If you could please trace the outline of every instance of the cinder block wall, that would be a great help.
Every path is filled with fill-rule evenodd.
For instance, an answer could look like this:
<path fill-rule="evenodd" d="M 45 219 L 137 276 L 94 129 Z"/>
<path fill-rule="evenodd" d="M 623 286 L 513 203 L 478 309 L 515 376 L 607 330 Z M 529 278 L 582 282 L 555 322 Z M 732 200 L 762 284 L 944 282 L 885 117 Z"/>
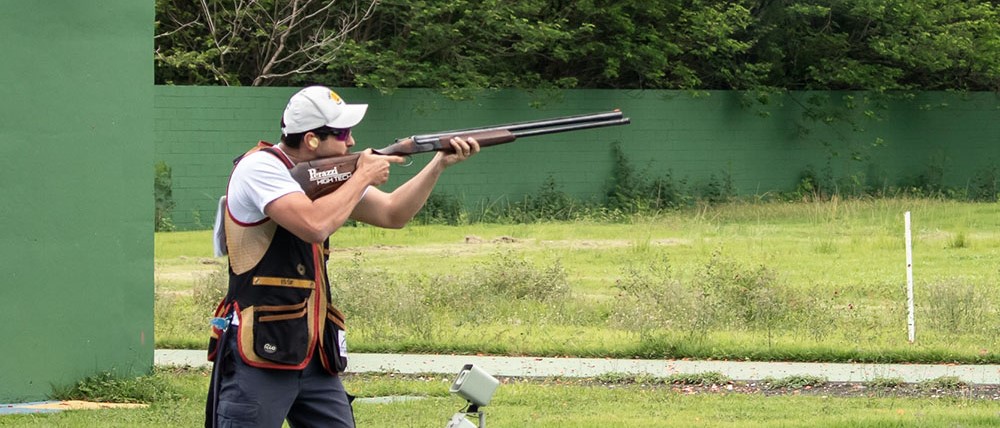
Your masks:
<path fill-rule="evenodd" d="M 1000 99 L 993 93 L 954 94 L 924 93 L 911 100 L 890 102 L 877 121 L 865 117 L 864 93 L 799 93 L 777 98 L 767 105 L 746 104 L 738 92 L 713 91 L 695 94 L 679 91 L 570 90 L 542 98 L 542 107 L 532 107 L 540 98 L 517 90 L 483 92 L 471 101 L 452 101 L 426 90 L 402 89 L 386 96 L 365 89 L 336 89 L 348 102 L 371 104 L 366 120 L 353 131 L 360 147 L 384 147 L 400 136 L 609 110 L 620 107 L 633 122 L 628 126 L 536 137 L 493 148 L 446 173 L 436 191 L 460 197 L 469 208 L 500 200 L 519 200 L 538 191 L 550 176 L 566 192 L 582 199 L 603 199 L 613 168 L 612 143 L 619 142 L 635 170 L 654 176 L 669 175 L 693 189 L 727 178 L 742 195 L 794 190 L 805 169 L 857 179 L 872 186 L 899 185 L 931 170 L 941 170 L 944 185 L 965 186 L 977 172 L 1000 163 Z M 173 168 L 174 223 L 181 229 L 210 228 L 217 198 L 224 193 L 231 160 L 261 139 L 273 142 L 277 139 L 279 118 L 287 100 L 298 88 L 161 87 L 156 88 L 156 158 Z M 805 101 L 818 97 L 838 106 L 850 99 L 859 106 L 850 121 L 805 120 Z M 418 155 L 410 168 L 393 167 L 389 190 L 414 174 L 431 155 Z"/>

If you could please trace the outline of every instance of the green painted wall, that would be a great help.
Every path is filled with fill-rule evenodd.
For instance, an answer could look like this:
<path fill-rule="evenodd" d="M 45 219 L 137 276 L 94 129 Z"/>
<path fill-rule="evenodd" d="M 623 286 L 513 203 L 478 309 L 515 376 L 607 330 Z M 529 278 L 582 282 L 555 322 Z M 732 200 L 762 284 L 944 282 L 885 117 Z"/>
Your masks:
<path fill-rule="evenodd" d="M 152 193 L 153 137 L 152 33 L 154 9 L 152 1 L 118 0 L 59 2 L 3 1 L 0 30 L 0 158 L 0 228 L 4 237 L 0 242 L 0 320 L 3 355 L 0 359 L 0 403 L 47 398 L 54 386 L 65 386 L 98 372 L 149 373 L 153 357 Z"/>
<path fill-rule="evenodd" d="M 979 171 L 1000 165 L 1000 98 L 994 93 L 955 94 L 926 92 L 910 100 L 891 102 L 880 120 L 865 119 L 864 94 L 828 92 L 794 94 L 763 106 L 746 107 L 739 93 L 715 91 L 697 94 L 678 91 L 571 90 L 546 99 L 544 108 L 529 107 L 535 99 L 520 90 L 483 93 L 473 101 L 454 102 L 424 90 L 404 89 L 387 96 L 358 88 L 337 90 L 350 102 L 371 104 L 366 120 L 353 131 L 360 147 L 381 147 L 410 134 L 585 113 L 621 108 L 633 121 L 629 126 L 537 137 L 494 148 L 446 173 L 436 191 L 459 196 L 471 207 L 500 199 L 517 200 L 538 191 L 550 175 L 565 192 L 584 199 L 603 197 L 612 169 L 611 143 L 620 141 L 634 167 L 656 177 L 666 174 L 694 189 L 729 176 L 737 192 L 744 195 L 794 190 L 807 169 L 877 187 L 913 182 L 917 176 L 940 168 L 942 184 L 964 186 Z M 298 88 L 158 87 L 156 91 L 156 158 L 173 167 L 174 223 L 180 228 L 209 228 L 213 222 L 215 201 L 224 191 L 231 160 L 260 139 L 276 141 L 280 116 L 288 97 Z M 803 105 L 816 96 L 838 106 L 850 99 L 859 106 L 851 123 L 805 120 Z M 409 168 L 393 167 L 390 189 L 417 171 L 430 155 L 423 155 Z M 885 143 L 876 149 L 869 148 L 879 137 Z"/>

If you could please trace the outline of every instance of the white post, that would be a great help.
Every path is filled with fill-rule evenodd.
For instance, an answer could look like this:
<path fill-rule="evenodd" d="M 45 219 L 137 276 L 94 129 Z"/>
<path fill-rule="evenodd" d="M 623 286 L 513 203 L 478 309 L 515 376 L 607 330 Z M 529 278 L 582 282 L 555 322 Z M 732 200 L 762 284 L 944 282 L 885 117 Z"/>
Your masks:
<path fill-rule="evenodd" d="M 911 344 L 915 342 L 914 300 L 913 285 L 912 262 L 912 247 L 910 211 L 904 213 L 905 225 L 905 240 L 906 262 L 907 290 L 908 316 L 908 339 Z"/>

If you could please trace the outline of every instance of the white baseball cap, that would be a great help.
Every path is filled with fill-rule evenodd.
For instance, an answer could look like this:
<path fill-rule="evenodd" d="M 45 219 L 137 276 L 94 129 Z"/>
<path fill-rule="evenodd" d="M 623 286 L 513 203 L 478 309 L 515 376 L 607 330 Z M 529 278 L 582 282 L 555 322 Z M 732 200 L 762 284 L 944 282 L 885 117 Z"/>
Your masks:
<path fill-rule="evenodd" d="M 367 110 L 368 104 L 346 104 L 340 96 L 329 88 L 322 86 L 310 86 L 299 91 L 291 97 L 284 111 L 282 118 L 282 133 L 285 135 L 301 133 L 325 126 L 332 128 L 343 129 L 350 128 L 358 124 L 363 118 Z"/>

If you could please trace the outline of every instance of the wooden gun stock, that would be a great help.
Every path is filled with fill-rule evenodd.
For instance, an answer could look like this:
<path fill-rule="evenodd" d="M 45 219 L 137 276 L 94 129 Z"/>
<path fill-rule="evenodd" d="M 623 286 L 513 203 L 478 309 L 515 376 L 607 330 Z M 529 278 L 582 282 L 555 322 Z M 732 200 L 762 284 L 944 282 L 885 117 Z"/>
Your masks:
<path fill-rule="evenodd" d="M 291 170 L 291 176 L 301 185 L 306 196 L 313 200 L 332 192 L 338 188 L 352 176 L 356 168 L 360 153 L 354 153 L 342 156 L 322 158 L 296 164 Z"/>
<path fill-rule="evenodd" d="M 457 136 L 476 139 L 481 148 L 512 142 L 518 138 L 610 126 L 625 125 L 630 123 L 630 119 L 624 117 L 621 111 L 615 110 L 610 112 L 561 117 L 557 118 L 484 127 L 447 131 L 438 133 L 413 136 L 396 140 L 393 144 L 381 149 L 373 150 L 375 154 L 404 156 L 433 151 L 451 151 L 450 139 Z M 302 187 L 306 195 L 313 200 L 333 192 L 352 176 L 356 168 L 360 154 L 354 153 L 343 156 L 321 158 L 295 165 L 291 171 L 292 176 Z"/>

